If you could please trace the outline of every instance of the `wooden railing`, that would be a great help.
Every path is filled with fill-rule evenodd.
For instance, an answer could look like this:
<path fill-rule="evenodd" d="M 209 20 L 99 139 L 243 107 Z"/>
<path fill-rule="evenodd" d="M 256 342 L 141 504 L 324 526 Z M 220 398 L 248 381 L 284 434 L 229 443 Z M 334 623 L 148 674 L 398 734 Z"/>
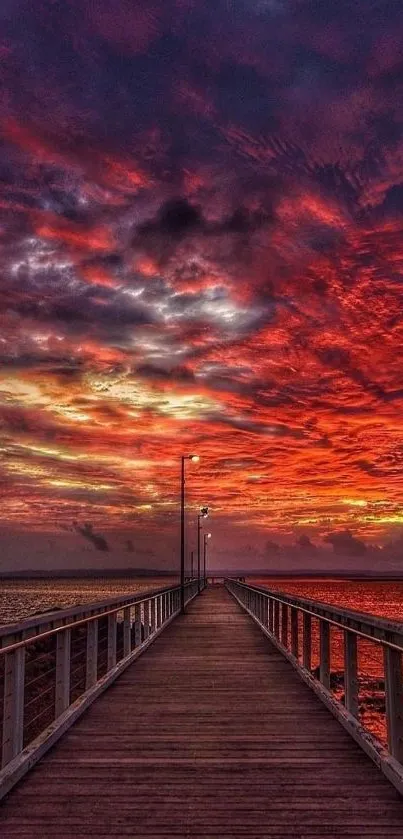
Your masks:
<path fill-rule="evenodd" d="M 141 653 L 180 611 L 180 586 L 160 589 L 151 593 L 104 600 L 100 602 L 44 614 L 21 622 L 0 627 L 0 706 L 1 751 L 0 798 L 45 753 L 99 694 Z M 194 579 L 185 582 L 185 604 L 198 594 L 198 580 Z"/>
<path fill-rule="evenodd" d="M 352 610 L 347 610 L 320 602 L 292 596 L 243 583 L 228 578 L 225 582 L 226 587 L 297 670 L 302 678 L 315 692 L 399 791 L 403 794 L 403 689 L 402 674 L 403 624 Z M 387 748 L 359 721 L 359 682 L 357 642 L 361 639 L 372 642 L 382 649 L 387 737 Z M 331 676 L 331 632 L 334 628 L 342 631 L 344 638 L 344 702 L 338 700 L 330 688 Z M 313 621 L 318 624 L 319 646 L 319 667 L 312 671 Z"/>

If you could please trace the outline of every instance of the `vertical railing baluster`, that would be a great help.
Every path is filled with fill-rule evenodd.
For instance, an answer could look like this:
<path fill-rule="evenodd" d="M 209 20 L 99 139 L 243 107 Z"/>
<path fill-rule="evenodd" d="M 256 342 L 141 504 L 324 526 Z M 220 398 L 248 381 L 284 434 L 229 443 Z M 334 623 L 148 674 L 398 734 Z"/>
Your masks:
<path fill-rule="evenodd" d="M 389 751 L 396 760 L 403 764 L 403 696 L 402 673 L 402 660 L 400 651 L 387 647 L 384 650 L 385 687 L 386 713 L 388 740 Z"/>
<path fill-rule="evenodd" d="M 71 646 L 71 629 L 60 632 L 56 635 L 56 679 L 55 702 L 55 718 L 59 717 L 68 707 L 70 703 L 70 668 Z"/>
<path fill-rule="evenodd" d="M 298 659 L 299 646 L 298 629 L 298 611 L 296 607 L 291 607 L 291 652 L 294 657 Z"/>
<path fill-rule="evenodd" d="M 312 648 L 312 624 L 311 615 L 305 611 L 303 614 L 303 664 L 306 669 L 310 671 L 311 670 Z"/>
<path fill-rule="evenodd" d="M 107 670 L 109 670 L 116 666 L 116 658 L 117 624 L 117 614 L 118 613 L 114 612 L 108 615 L 107 642 Z"/>
<path fill-rule="evenodd" d="M 281 640 L 283 645 L 287 650 L 288 644 L 288 605 L 284 603 L 282 605 L 282 627 Z"/>
<path fill-rule="evenodd" d="M 86 663 L 86 675 L 85 686 L 87 690 L 95 685 L 97 681 L 98 648 L 98 620 L 92 620 L 87 625 Z"/>
<path fill-rule="evenodd" d="M 156 598 L 152 598 L 151 601 L 151 631 L 152 635 L 155 632 L 156 628 Z"/>
<path fill-rule="evenodd" d="M 330 688 L 330 626 L 328 622 L 320 619 L 320 680 L 324 687 L 328 689 Z"/>
<path fill-rule="evenodd" d="M 4 670 L 4 695 L 3 718 L 2 767 L 19 754 L 23 747 L 24 690 L 25 670 L 25 649 L 22 647 L 5 655 Z M 8 638 L 8 643 L 14 643 L 13 639 Z"/>
<path fill-rule="evenodd" d="M 279 639 L 280 635 L 280 604 L 278 600 L 274 600 L 274 634 L 277 639 Z"/>
<path fill-rule="evenodd" d="M 345 697 L 345 707 L 354 717 L 358 718 L 359 710 L 358 683 L 357 643 L 357 636 L 353 633 L 346 630 L 344 632 L 344 675 Z"/>
<path fill-rule="evenodd" d="M 273 633 L 274 623 L 274 602 L 272 598 L 273 597 L 269 597 L 269 625 L 269 630 L 272 634 Z"/>
<path fill-rule="evenodd" d="M 264 609 L 263 617 L 263 621 L 262 621 L 266 629 L 268 626 L 268 598 L 266 594 L 263 599 L 263 611 Z"/>
<path fill-rule="evenodd" d="M 126 658 L 131 652 L 131 608 L 129 607 L 123 610 L 123 657 Z"/>
<path fill-rule="evenodd" d="M 141 604 L 137 603 L 139 604 L 135 604 L 134 611 L 135 617 L 134 621 L 135 635 L 135 646 L 140 646 L 142 639 L 141 608 Z"/>
<path fill-rule="evenodd" d="M 144 603 L 144 640 L 145 640 L 149 637 L 150 631 L 150 601 L 147 599 Z"/>

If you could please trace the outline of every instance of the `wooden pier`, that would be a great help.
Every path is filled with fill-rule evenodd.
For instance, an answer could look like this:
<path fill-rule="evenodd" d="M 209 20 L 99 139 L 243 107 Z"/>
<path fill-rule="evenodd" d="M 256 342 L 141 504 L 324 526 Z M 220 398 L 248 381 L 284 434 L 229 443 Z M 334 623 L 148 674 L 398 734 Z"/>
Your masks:
<path fill-rule="evenodd" d="M 185 615 L 177 615 L 139 659 L 133 662 L 69 729 L 62 738 L 8 794 L 0 806 L 0 834 L 3 839 L 22 836 L 31 839 L 73 839 L 136 836 L 158 839 L 173 837 L 196 837 L 200 839 L 284 837 L 300 839 L 353 837 L 367 839 L 403 836 L 403 801 L 396 789 L 374 765 L 280 652 L 223 585 L 208 588 L 190 602 Z"/>

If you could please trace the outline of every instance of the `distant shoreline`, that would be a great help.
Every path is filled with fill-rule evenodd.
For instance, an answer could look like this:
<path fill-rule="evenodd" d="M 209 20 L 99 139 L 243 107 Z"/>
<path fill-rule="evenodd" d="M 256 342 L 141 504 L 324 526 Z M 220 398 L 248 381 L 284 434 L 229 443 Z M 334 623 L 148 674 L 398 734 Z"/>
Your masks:
<path fill-rule="evenodd" d="M 65 569 L 53 571 L 49 570 L 29 569 L 25 571 L 0 571 L 0 580 L 69 579 L 101 579 L 132 578 L 130 579 L 157 577 L 166 578 L 179 577 L 178 569 L 172 570 L 146 569 L 132 569 Z M 394 573 L 352 572 L 351 570 L 327 572 L 315 571 L 290 571 L 276 572 L 263 569 L 253 570 L 225 569 L 209 571 L 208 577 L 242 577 L 259 579 L 286 580 L 296 579 L 311 580 L 317 579 L 326 580 L 380 581 L 397 582 L 403 581 L 403 569 L 401 575 Z"/>

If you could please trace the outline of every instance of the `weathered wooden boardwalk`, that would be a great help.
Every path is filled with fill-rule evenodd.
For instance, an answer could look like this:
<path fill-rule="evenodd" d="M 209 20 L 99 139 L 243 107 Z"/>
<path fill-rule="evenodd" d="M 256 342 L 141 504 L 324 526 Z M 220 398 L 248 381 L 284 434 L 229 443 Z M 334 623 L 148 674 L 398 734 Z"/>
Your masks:
<path fill-rule="evenodd" d="M 34 839 L 141 836 L 156 839 L 171 837 L 249 837 L 290 837 L 294 839 L 356 837 L 375 839 L 388 836 L 403 837 L 403 802 L 396 790 L 375 767 L 283 657 L 223 587 L 211 587 L 189 605 L 186 616 L 179 616 L 141 657 L 94 704 L 0 805 L 0 834 L 3 839 L 19 836 Z"/>

